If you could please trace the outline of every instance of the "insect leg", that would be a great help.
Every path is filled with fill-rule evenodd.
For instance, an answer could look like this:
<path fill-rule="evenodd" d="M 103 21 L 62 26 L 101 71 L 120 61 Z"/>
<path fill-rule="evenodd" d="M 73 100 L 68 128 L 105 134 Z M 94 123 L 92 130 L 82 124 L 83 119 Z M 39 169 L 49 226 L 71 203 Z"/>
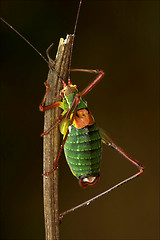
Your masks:
<path fill-rule="evenodd" d="M 53 128 L 61 123 L 63 118 L 66 117 L 66 120 L 69 119 L 72 112 L 75 107 L 76 103 L 76 97 L 73 101 L 73 102 L 70 108 L 67 113 L 63 114 L 63 115 L 61 114 L 58 119 L 56 123 L 48 129 L 48 130 L 41 134 L 41 136 L 43 136 L 49 133 Z M 53 108 L 58 107 L 63 104 L 61 103 L 63 102 L 57 102 L 53 104 L 45 107 L 43 107 L 42 103 L 40 106 L 40 111 L 45 111 Z M 80 96 L 79 97 L 80 99 Z"/>
<path fill-rule="evenodd" d="M 131 157 L 122 149 L 115 143 L 113 141 L 106 133 L 106 132 L 103 131 L 105 130 L 100 129 L 100 134 L 102 138 L 102 142 L 108 146 L 116 150 L 117 151 L 128 160 L 134 164 L 139 170 L 139 174 L 138 175 L 142 174 L 144 170 L 144 166 L 136 160 Z"/>
<path fill-rule="evenodd" d="M 48 172 L 47 172 L 44 174 L 42 175 L 48 177 L 50 174 L 54 172 L 57 168 L 60 156 L 62 151 L 67 138 L 69 133 L 69 129 L 68 129 L 64 139 L 63 140 L 58 153 L 55 163 L 53 169 L 52 169 Z"/>
<path fill-rule="evenodd" d="M 59 217 L 59 222 L 61 223 L 64 216 L 65 215 L 78 209 L 82 207 L 87 206 L 92 202 L 95 200 L 96 200 L 101 197 L 115 189 L 131 180 L 132 180 L 141 174 L 143 171 L 141 172 L 137 172 L 139 173 L 135 174 L 128 178 L 122 181 L 110 188 L 106 190 L 92 198 L 74 207 L 70 209 L 65 211 L 66 212 L 61 213 Z"/>
<path fill-rule="evenodd" d="M 91 82 L 92 83 L 88 85 L 80 94 L 81 98 L 82 97 L 88 93 L 88 92 L 92 90 L 92 89 L 103 77 L 105 73 L 104 74 L 103 70 L 96 70 L 80 69 L 70 69 L 70 71 L 78 71 L 92 73 L 98 74 L 98 76 Z"/>
<path fill-rule="evenodd" d="M 72 212 L 84 206 L 87 206 L 92 202 L 97 199 L 101 197 L 122 185 L 128 182 L 141 175 L 144 171 L 144 166 L 136 160 L 132 158 L 127 154 L 116 144 L 113 141 L 102 129 L 100 129 L 100 133 L 102 138 L 102 142 L 111 147 L 117 151 L 122 155 L 128 160 L 134 164 L 139 170 L 139 172 L 126 179 L 122 181 L 110 188 L 106 190 L 92 198 L 70 209 L 60 214 L 59 220 L 60 222 L 61 223 L 64 216 L 65 215 L 68 213 Z"/>
<path fill-rule="evenodd" d="M 43 112 L 48 110 L 51 109 L 58 107 L 63 103 L 61 102 L 57 102 L 53 104 L 46 106 L 44 106 L 45 101 L 48 94 L 50 90 L 50 88 L 46 80 L 44 83 L 44 84 L 46 87 L 46 92 L 40 105 L 39 106 L 39 110 Z"/>
<path fill-rule="evenodd" d="M 62 121 L 62 120 L 64 117 L 65 116 L 61 114 L 58 119 L 57 122 L 46 131 L 41 134 L 41 138 L 42 137 L 50 132 L 54 127 L 59 125 Z"/>

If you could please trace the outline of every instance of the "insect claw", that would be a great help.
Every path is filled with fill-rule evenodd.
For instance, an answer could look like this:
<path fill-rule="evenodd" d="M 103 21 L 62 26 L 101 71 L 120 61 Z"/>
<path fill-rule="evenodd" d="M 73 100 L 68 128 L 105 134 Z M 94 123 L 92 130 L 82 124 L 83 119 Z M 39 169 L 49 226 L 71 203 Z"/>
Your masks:
<path fill-rule="evenodd" d="M 59 226 L 61 224 L 63 219 L 63 215 L 60 214 L 59 217 Z"/>
<path fill-rule="evenodd" d="M 64 81 L 63 79 L 62 81 L 63 87 L 64 89 L 67 85 Z"/>
<path fill-rule="evenodd" d="M 40 106 L 39 104 L 39 109 L 42 113 L 43 111 L 43 107 L 45 106 L 41 104 Z"/>
<path fill-rule="evenodd" d="M 44 176 L 47 180 L 49 176 L 49 172 L 47 172 L 41 175 Z"/>
<path fill-rule="evenodd" d="M 49 177 L 44 174 L 41 175 L 44 176 L 45 179 L 49 179 L 47 178 Z"/>
<path fill-rule="evenodd" d="M 69 86 L 72 85 L 71 79 L 69 77 L 68 79 L 68 84 Z"/>

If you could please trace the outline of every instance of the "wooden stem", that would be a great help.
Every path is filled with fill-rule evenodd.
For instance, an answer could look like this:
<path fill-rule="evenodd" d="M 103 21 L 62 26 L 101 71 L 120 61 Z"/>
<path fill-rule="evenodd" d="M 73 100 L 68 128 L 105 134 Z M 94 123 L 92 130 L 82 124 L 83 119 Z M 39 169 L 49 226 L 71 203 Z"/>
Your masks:
<path fill-rule="evenodd" d="M 47 178 L 44 175 L 43 180 L 43 185 L 44 207 L 45 231 L 46 240 L 59 239 L 59 221 L 58 200 L 58 169 Z M 60 96 L 59 93 L 62 88 L 61 80 L 53 70 L 50 65 L 52 65 L 62 78 L 65 80 L 67 75 L 70 51 L 73 35 L 67 35 L 66 39 L 61 38 L 60 40 L 56 57 L 54 62 L 50 57 L 48 53 L 47 55 L 50 63 L 49 69 L 50 68 L 48 75 L 47 82 L 50 87 L 50 91 L 47 96 L 45 104 L 46 105 L 52 104 L 60 100 Z M 56 127 L 45 136 L 44 135 L 43 148 L 43 173 L 50 171 L 53 167 L 59 150 L 60 144 L 60 135 L 58 127 Z M 44 131 L 50 128 L 55 123 L 58 118 L 60 113 L 60 108 L 50 110 L 46 111 L 44 115 Z"/>

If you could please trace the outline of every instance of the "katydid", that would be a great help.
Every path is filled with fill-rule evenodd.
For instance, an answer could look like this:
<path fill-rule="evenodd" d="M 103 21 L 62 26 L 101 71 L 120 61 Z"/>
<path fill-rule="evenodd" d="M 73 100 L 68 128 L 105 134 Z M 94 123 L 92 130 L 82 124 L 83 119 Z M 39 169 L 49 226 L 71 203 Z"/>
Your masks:
<path fill-rule="evenodd" d="M 56 170 L 61 153 L 64 147 L 65 157 L 72 173 L 79 181 L 80 187 L 85 187 L 96 184 L 100 175 L 100 166 L 102 155 L 102 143 L 114 149 L 135 165 L 139 171 L 135 174 L 98 195 L 87 201 L 71 209 L 66 211 L 60 215 L 60 222 L 64 215 L 81 207 L 87 205 L 91 202 L 123 184 L 135 178 L 143 173 L 144 169 L 143 165 L 128 155 L 102 130 L 98 128 L 92 115 L 84 98 L 87 93 L 92 90 L 95 85 L 104 77 L 104 70 L 73 69 L 71 67 L 72 52 L 75 36 L 82 0 L 81 0 L 79 4 L 75 25 L 73 35 L 68 72 L 68 83 L 66 84 L 62 77 L 55 70 L 44 56 L 25 38 L 16 30 L 2 18 L 0 19 L 11 28 L 31 46 L 48 64 L 56 73 L 62 82 L 63 88 L 61 92 L 62 101 L 54 103 L 45 107 L 45 101 L 50 88 L 47 82 L 45 82 L 46 92 L 39 108 L 41 112 L 48 111 L 59 106 L 63 111 L 54 125 L 50 127 L 47 131 L 42 134 L 43 136 L 49 133 L 55 126 L 59 125 L 60 131 L 63 135 L 63 139 L 55 164 L 52 169 L 44 174 L 47 177 Z M 71 71 L 76 71 L 85 72 L 98 75 L 96 77 L 83 91 L 79 92 L 77 86 L 71 83 Z"/>

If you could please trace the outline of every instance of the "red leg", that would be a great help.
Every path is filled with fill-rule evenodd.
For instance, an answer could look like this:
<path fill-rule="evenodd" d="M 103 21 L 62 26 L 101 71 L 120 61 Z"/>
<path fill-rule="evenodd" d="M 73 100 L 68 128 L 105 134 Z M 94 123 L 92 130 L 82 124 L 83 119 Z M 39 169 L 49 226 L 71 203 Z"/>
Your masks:
<path fill-rule="evenodd" d="M 122 155 L 128 160 L 134 164 L 139 170 L 139 174 L 138 175 L 142 174 L 144 170 L 144 166 L 136 160 L 131 157 L 121 149 L 118 145 L 114 143 L 112 139 L 101 129 L 100 128 L 100 133 L 102 138 L 102 142 L 109 146 L 110 147 L 114 149 L 120 153 Z"/>
<path fill-rule="evenodd" d="M 46 87 L 46 92 L 40 105 L 39 106 L 39 110 L 43 112 L 48 110 L 51 109 L 55 108 L 60 106 L 61 102 L 57 102 L 53 104 L 46 106 L 44 106 L 46 98 L 50 90 L 50 88 L 46 80 L 44 83 L 44 84 Z"/>
<path fill-rule="evenodd" d="M 53 169 L 52 169 L 48 172 L 47 172 L 44 174 L 42 175 L 48 177 L 50 174 L 54 172 L 57 168 L 60 156 L 62 151 L 67 138 L 69 133 L 69 128 L 62 143 L 59 151 L 57 156 L 56 161 L 54 165 Z"/>
<path fill-rule="evenodd" d="M 55 108 L 60 106 L 61 102 L 56 102 L 56 103 L 46 106 L 44 106 L 40 104 L 39 109 L 41 112 L 42 112 Z"/>
<path fill-rule="evenodd" d="M 139 172 L 126 179 L 122 181 L 110 188 L 92 198 L 70 209 L 62 213 L 61 213 L 59 218 L 60 222 L 61 223 L 64 216 L 65 215 L 78 209 L 79 208 L 84 207 L 82 206 L 87 206 L 92 202 L 108 193 L 122 185 L 128 182 L 141 175 L 144 171 L 144 166 L 137 161 L 132 158 L 127 154 L 117 145 L 116 145 L 106 133 L 100 129 L 101 136 L 102 138 L 102 142 L 111 147 L 117 151 L 122 155 L 128 160 L 134 164 L 139 170 Z M 82 187 L 86 187 L 86 184 L 81 182 L 83 181 L 80 178 L 79 182 Z M 98 181 L 98 179 L 94 180 L 97 181 Z M 92 183 L 94 184 L 96 182 Z"/>
<path fill-rule="evenodd" d="M 98 199 L 99 198 L 100 198 L 106 194 L 110 193 L 113 190 L 126 183 L 132 180 L 140 175 L 143 171 L 142 169 L 141 171 L 136 174 L 135 174 L 128 178 L 122 181 L 110 188 L 101 193 L 90 199 L 70 209 L 60 214 L 59 219 L 59 223 L 61 223 L 64 216 L 65 215 L 78 209 L 84 206 L 87 206 L 92 202 Z"/>
<path fill-rule="evenodd" d="M 98 74 L 98 75 L 92 82 L 92 83 L 87 86 L 80 94 L 81 98 L 82 97 L 88 93 L 103 77 L 105 73 L 104 74 L 103 70 L 96 70 L 80 69 L 70 69 L 70 71 L 78 71 L 92 73 Z"/>
<path fill-rule="evenodd" d="M 59 125 L 64 117 L 65 116 L 60 115 L 56 123 L 52 126 L 46 131 L 41 134 L 41 138 L 42 137 L 50 132 L 54 127 Z"/>

